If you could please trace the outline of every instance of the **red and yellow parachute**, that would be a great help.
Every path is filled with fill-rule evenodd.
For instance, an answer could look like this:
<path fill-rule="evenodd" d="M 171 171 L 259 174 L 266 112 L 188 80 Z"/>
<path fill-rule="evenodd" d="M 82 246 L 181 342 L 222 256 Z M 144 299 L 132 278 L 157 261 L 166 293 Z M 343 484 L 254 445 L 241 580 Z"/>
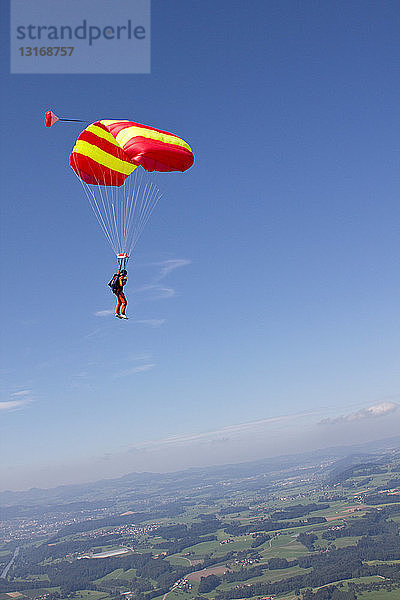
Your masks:
<path fill-rule="evenodd" d="M 129 256 L 137 241 L 153 209 L 161 196 L 161 192 L 146 172 L 184 172 L 192 166 L 194 158 L 191 148 L 184 140 L 174 134 L 128 120 L 100 120 L 90 125 L 79 135 L 70 157 L 70 164 L 83 185 L 87 196 L 99 223 L 113 249 L 117 255 Z"/>
<path fill-rule="evenodd" d="M 71 166 L 79 177 L 88 184 L 120 186 L 136 167 L 141 166 L 147 171 L 159 171 L 163 172 L 180 171 L 186 171 L 194 163 L 194 157 L 190 147 L 185 141 L 173 134 L 131 121 L 119 120 L 101 120 L 90 125 L 81 133 L 71 154 L 70 161 Z"/>

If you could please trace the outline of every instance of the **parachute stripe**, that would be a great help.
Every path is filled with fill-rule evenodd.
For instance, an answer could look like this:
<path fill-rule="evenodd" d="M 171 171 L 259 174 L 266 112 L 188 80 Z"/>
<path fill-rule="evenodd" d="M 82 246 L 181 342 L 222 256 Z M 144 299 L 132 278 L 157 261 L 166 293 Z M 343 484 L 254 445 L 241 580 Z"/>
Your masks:
<path fill-rule="evenodd" d="M 70 164 L 73 169 L 80 179 L 89 184 L 94 185 L 114 186 L 118 187 L 124 184 L 127 175 L 111 169 L 104 170 L 104 167 L 95 160 L 85 155 L 73 151 L 70 158 Z"/>
<path fill-rule="evenodd" d="M 128 120 L 120 120 L 122 119 L 115 120 L 111 120 L 103 119 L 100 121 L 97 122 L 100 123 L 106 127 L 107 128 L 111 125 L 119 124 L 120 123 L 124 124 L 125 123 L 130 123 L 130 121 Z"/>
<path fill-rule="evenodd" d="M 114 137 L 123 129 L 129 126 L 135 126 L 139 128 L 146 129 L 167 135 L 171 135 L 177 138 L 182 139 L 175 135 L 175 134 L 146 125 L 130 121 L 124 120 L 103 120 L 96 122 L 97 125 L 106 127 L 106 129 L 110 131 Z"/>
<path fill-rule="evenodd" d="M 151 129 L 134 126 L 130 126 L 125 128 L 118 133 L 116 137 L 117 142 L 124 148 L 129 142 L 132 137 L 138 136 L 159 141 L 164 143 L 183 147 L 190 151 L 192 151 L 188 144 L 181 139 L 170 134 L 165 134 Z"/>
<path fill-rule="evenodd" d="M 99 126 L 95 124 L 92 124 L 87 127 L 85 131 L 90 132 L 101 138 L 105 139 L 106 140 L 112 144 L 118 147 L 120 147 L 118 143 L 114 137 L 106 128 L 102 127 Z"/>
<path fill-rule="evenodd" d="M 113 156 L 130 164 L 131 162 L 129 158 L 122 148 L 118 144 L 114 144 L 110 143 L 107 139 L 100 138 L 94 134 L 87 130 L 84 130 L 79 137 L 79 141 L 84 141 L 97 147 Z"/>
<path fill-rule="evenodd" d="M 132 154 L 137 162 L 146 170 L 151 171 L 171 172 L 172 171 L 184 171 L 190 167 L 193 163 L 193 154 L 184 148 L 174 145 L 164 143 L 157 140 L 152 140 L 150 148 L 148 138 L 140 137 L 134 137 L 125 147 L 126 154 Z"/>
<path fill-rule="evenodd" d="M 160 131 L 158 132 L 169 134 L 169 132 L 163 131 L 150 126 L 126 120 L 101 120 L 96 123 L 103 125 L 115 136 L 123 129 L 129 126 L 134 125 L 138 127 L 155 131 Z"/>
<path fill-rule="evenodd" d="M 123 174 L 128 175 L 137 167 L 129 162 L 120 159 L 103 150 L 99 147 L 89 143 L 81 139 L 78 139 L 73 151 L 82 154 L 91 158 L 102 165 L 108 168 Z"/>
<path fill-rule="evenodd" d="M 179 170 L 183 171 L 190 167 L 193 163 L 194 159 L 190 146 L 183 140 L 174 134 L 135 122 L 123 120 L 103 120 L 96 123 L 100 126 L 104 126 L 117 140 L 130 157 L 136 163 L 134 150 L 131 151 L 132 144 L 139 138 L 143 140 L 147 140 L 147 151 L 151 152 L 156 148 L 159 153 L 161 149 L 160 144 L 165 144 L 167 152 L 174 152 L 180 148 L 186 153 L 191 155 L 192 159 L 191 162 L 187 156 L 181 155 L 183 163 L 181 164 L 175 160 L 173 168 L 165 168 L 169 163 L 168 157 L 166 152 L 163 160 L 164 166 L 163 171 Z M 142 159 L 139 163 L 144 166 Z"/>

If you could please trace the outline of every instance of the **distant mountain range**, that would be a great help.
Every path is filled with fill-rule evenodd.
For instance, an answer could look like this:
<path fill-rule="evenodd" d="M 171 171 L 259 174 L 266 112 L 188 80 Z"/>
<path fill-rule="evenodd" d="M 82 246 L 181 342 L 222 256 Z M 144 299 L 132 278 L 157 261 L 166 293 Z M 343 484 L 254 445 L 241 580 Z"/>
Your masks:
<path fill-rule="evenodd" d="M 205 489 L 207 498 L 220 498 L 238 491 L 242 489 L 267 492 L 271 487 L 286 478 L 298 476 L 301 469 L 316 480 L 331 479 L 347 469 L 357 464 L 384 461 L 386 456 L 400 456 L 400 436 L 362 444 L 334 447 L 301 454 L 280 456 L 256 461 L 201 468 L 193 468 L 182 471 L 163 473 L 131 473 L 116 479 L 106 479 L 91 483 L 61 486 L 49 489 L 33 488 L 27 491 L 16 492 L 6 491 L 0 493 L 0 520 L 1 508 L 18 506 L 26 508 L 35 506 L 57 511 L 81 507 L 89 509 L 98 506 L 106 507 L 112 505 L 129 506 L 176 501 L 183 501 L 188 497 L 192 498 L 204 496 Z"/>

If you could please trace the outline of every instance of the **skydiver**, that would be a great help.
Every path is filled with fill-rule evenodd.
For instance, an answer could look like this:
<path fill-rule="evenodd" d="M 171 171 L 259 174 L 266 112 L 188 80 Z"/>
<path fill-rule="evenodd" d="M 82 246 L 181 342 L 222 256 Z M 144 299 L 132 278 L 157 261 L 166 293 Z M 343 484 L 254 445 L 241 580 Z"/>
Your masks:
<path fill-rule="evenodd" d="M 113 290 L 117 298 L 117 302 L 115 312 L 115 317 L 123 319 L 128 319 L 125 313 L 127 304 L 127 300 L 123 291 L 124 286 L 127 282 L 127 271 L 120 268 L 117 275 L 118 282 L 118 286 Z"/>

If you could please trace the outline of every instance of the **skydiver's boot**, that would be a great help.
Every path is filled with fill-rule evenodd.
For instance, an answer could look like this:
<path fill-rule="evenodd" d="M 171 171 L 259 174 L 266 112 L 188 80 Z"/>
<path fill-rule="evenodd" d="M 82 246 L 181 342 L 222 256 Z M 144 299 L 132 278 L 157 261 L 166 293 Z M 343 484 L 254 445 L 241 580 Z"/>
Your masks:
<path fill-rule="evenodd" d="M 122 318 L 120 314 L 119 313 L 115 313 L 115 317 L 120 318 Z"/>
<path fill-rule="evenodd" d="M 128 319 L 128 318 L 125 314 L 121 314 L 120 317 L 120 318 L 124 319 Z"/>

